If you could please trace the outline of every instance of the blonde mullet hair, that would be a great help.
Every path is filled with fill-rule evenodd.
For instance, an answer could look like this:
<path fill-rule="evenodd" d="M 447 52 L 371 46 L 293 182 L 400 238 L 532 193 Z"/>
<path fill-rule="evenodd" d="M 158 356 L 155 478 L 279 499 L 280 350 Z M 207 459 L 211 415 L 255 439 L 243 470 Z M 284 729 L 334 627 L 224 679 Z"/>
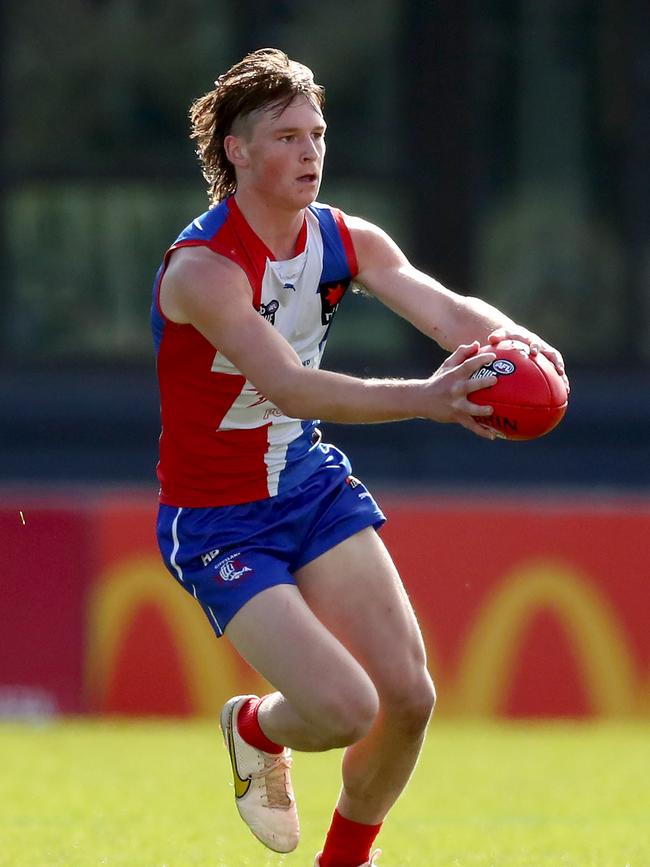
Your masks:
<path fill-rule="evenodd" d="M 225 152 L 223 139 L 232 132 L 235 121 L 243 120 L 254 111 L 261 109 L 282 112 L 296 96 L 303 95 L 322 111 L 325 100 L 323 87 L 315 83 L 312 71 L 307 67 L 291 59 L 279 49 L 266 48 L 251 52 L 216 80 L 214 89 L 194 101 L 190 108 L 191 136 L 196 142 L 196 150 L 206 182 L 211 205 L 215 205 L 236 190 L 236 173 Z"/>

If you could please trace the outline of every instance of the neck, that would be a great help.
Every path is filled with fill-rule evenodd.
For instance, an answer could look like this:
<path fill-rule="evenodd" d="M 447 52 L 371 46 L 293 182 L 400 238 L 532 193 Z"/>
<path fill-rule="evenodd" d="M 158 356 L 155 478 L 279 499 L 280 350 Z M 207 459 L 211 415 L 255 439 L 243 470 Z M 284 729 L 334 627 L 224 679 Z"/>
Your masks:
<path fill-rule="evenodd" d="M 238 207 L 248 223 L 255 233 L 264 243 L 279 261 L 294 257 L 296 244 L 304 219 L 304 209 L 292 210 L 278 208 L 243 191 L 237 190 L 235 197 Z"/>

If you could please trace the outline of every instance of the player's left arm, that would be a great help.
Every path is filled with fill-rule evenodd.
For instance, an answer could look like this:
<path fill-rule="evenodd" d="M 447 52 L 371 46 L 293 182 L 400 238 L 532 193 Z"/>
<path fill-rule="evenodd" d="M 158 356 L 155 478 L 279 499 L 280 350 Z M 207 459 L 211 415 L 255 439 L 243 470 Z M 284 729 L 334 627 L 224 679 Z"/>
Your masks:
<path fill-rule="evenodd" d="M 519 325 L 493 306 L 476 297 L 464 296 L 450 290 L 431 277 L 412 266 L 395 242 L 380 228 L 358 217 L 346 217 L 357 256 L 359 270 L 355 279 L 382 302 L 448 351 L 454 350 L 457 346 L 478 340 L 481 345 L 495 344 L 504 339 L 517 339 L 529 345 L 531 355 L 541 352 L 551 360 L 560 374 L 566 376 L 562 355 L 538 335 Z"/>

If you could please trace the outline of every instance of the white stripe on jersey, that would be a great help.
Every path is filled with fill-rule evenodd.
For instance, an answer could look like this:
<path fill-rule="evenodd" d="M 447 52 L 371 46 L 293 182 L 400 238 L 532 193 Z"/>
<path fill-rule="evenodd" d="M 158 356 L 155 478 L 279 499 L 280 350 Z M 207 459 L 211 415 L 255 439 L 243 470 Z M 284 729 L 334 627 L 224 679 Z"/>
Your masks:
<path fill-rule="evenodd" d="M 301 422 L 297 420 L 292 420 L 287 424 L 271 424 L 267 430 L 267 436 L 269 447 L 264 457 L 267 468 L 267 480 L 269 496 L 276 496 L 279 488 L 281 472 L 286 468 L 286 454 L 290 445 L 303 431 Z"/>
<path fill-rule="evenodd" d="M 261 287 L 260 312 L 293 347 L 304 365 L 313 368 L 319 368 L 323 349 L 322 342 L 328 326 L 322 322 L 322 303 L 318 288 L 323 266 L 323 241 L 319 222 L 315 215 L 306 211 L 307 233 L 305 250 L 293 259 L 285 261 L 267 260 Z M 267 468 L 267 483 L 269 496 L 277 495 L 282 474 L 287 465 L 287 453 L 290 446 L 304 432 L 301 421 L 287 416 L 262 394 L 247 379 L 218 426 L 220 431 L 250 430 L 266 426 L 268 446 L 263 458 Z M 214 373 L 241 375 L 237 368 L 217 350 L 211 368 Z"/>
<path fill-rule="evenodd" d="M 267 308 L 273 311 L 266 317 L 294 348 L 304 365 L 315 369 L 319 366 L 322 355 L 321 343 L 328 326 L 321 322 L 321 299 L 314 287 L 318 287 L 322 269 L 323 243 L 318 219 L 310 212 L 306 211 L 307 235 L 305 251 L 292 260 L 276 262 L 267 259 L 261 290 L 261 316 Z M 275 426 L 287 426 L 285 434 L 270 436 L 270 443 L 290 441 L 302 432 L 300 426 L 257 391 L 250 381 L 246 381 L 221 422 L 219 430 L 253 429 L 268 424 Z M 239 370 L 217 350 L 211 368 L 213 372 L 240 375 Z M 295 288 L 284 288 L 287 283 Z"/>

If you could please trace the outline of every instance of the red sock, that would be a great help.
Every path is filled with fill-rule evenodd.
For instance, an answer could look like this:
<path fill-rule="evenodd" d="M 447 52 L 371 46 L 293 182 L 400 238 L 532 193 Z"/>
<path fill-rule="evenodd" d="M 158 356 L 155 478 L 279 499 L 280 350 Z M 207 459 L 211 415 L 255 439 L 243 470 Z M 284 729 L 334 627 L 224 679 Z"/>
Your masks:
<path fill-rule="evenodd" d="M 240 735 L 246 743 L 260 750 L 270 753 L 278 754 L 282 752 L 284 748 L 272 741 L 265 735 L 260 726 L 258 719 L 258 715 L 259 709 L 262 703 L 268 696 L 264 696 L 260 698 L 252 698 L 242 705 L 237 716 L 237 727 Z"/>
<path fill-rule="evenodd" d="M 357 867 L 369 861 L 371 847 L 383 824 L 372 825 L 357 823 L 342 816 L 336 809 L 332 821 L 320 859 L 320 867 Z"/>

